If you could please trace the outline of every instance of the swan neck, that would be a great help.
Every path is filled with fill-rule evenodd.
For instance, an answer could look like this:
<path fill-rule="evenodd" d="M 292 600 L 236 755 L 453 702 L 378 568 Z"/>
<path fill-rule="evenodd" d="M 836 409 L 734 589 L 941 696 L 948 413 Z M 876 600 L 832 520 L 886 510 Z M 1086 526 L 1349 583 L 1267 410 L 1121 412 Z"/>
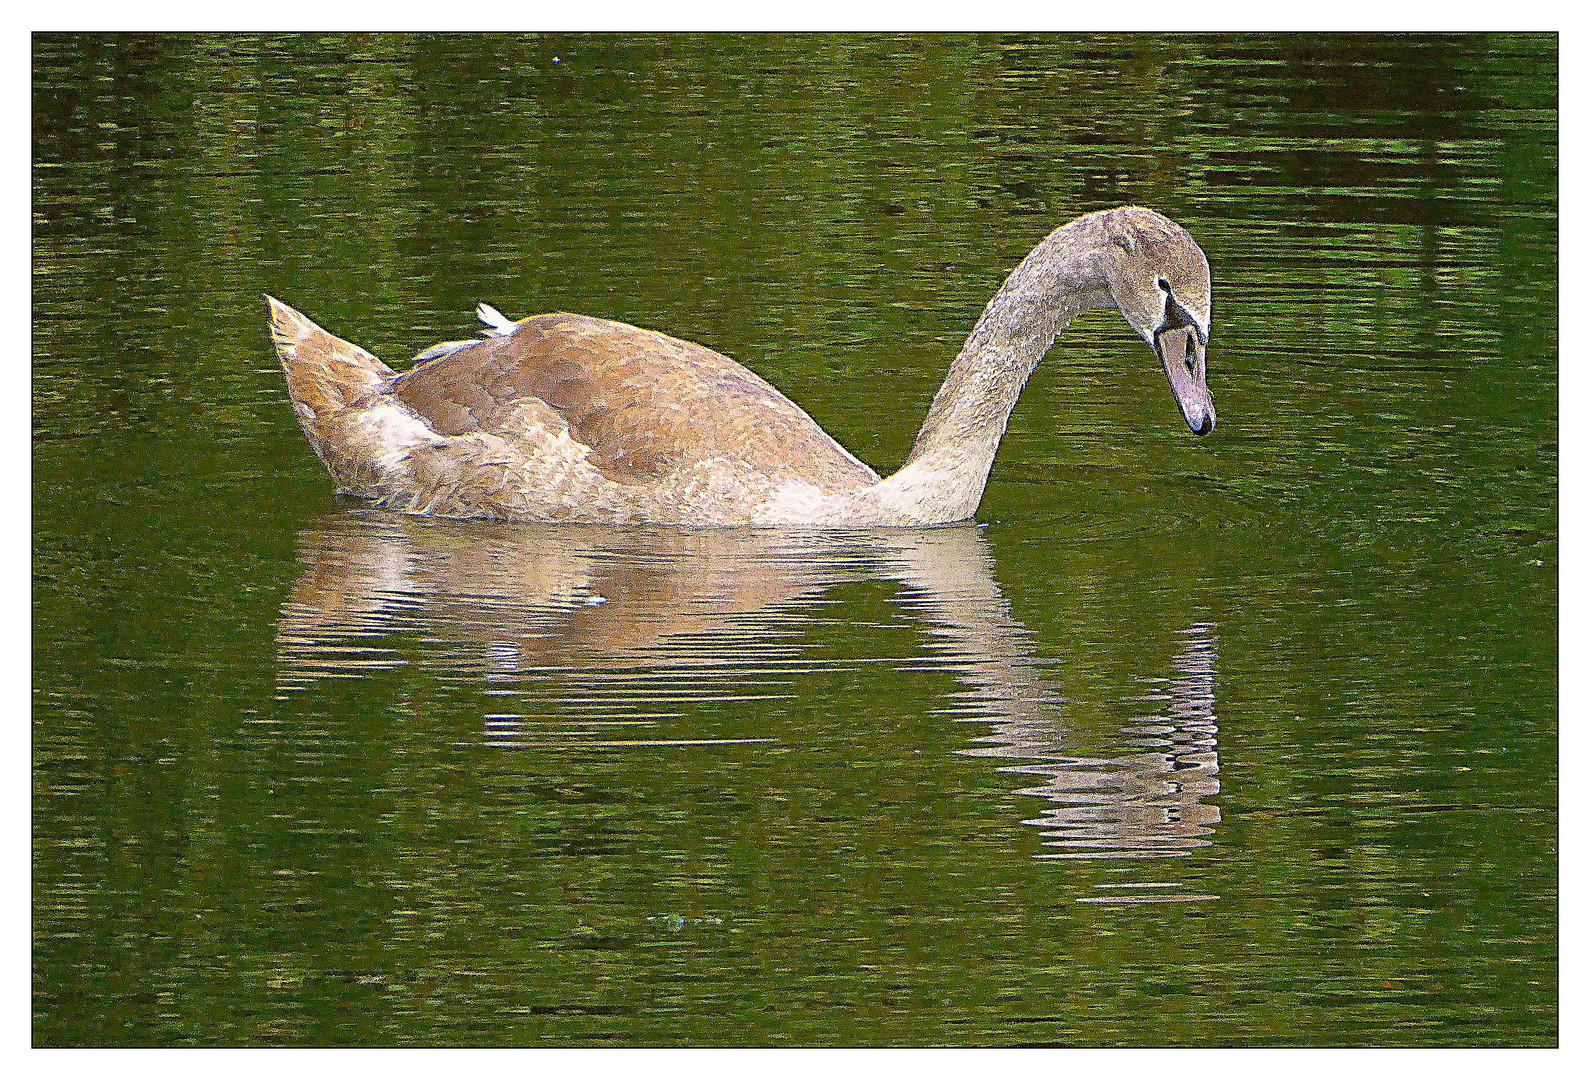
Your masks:
<path fill-rule="evenodd" d="M 1086 217 L 1060 229 L 1036 247 L 1010 275 L 989 302 L 936 395 L 909 457 L 900 471 L 880 485 L 885 501 L 931 511 L 935 521 L 959 521 L 974 514 L 1008 419 L 1029 376 L 1065 326 L 1080 312 L 1096 307 L 1115 307 L 1109 284 L 1108 237 Z"/>

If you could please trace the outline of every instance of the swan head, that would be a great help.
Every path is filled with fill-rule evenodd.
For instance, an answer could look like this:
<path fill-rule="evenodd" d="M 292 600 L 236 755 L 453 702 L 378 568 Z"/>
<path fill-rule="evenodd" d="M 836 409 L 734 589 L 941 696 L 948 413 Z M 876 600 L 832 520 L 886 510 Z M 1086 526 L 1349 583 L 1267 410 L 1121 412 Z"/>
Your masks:
<path fill-rule="evenodd" d="M 1129 325 L 1153 348 L 1160 361 L 1187 425 L 1198 435 L 1208 435 L 1215 426 L 1216 412 L 1206 381 L 1206 352 L 1209 341 L 1211 300 L 1209 265 L 1206 256 L 1185 229 L 1157 212 L 1138 207 L 1123 207 L 1100 215 L 1110 242 L 1109 282 L 1111 295 Z"/>

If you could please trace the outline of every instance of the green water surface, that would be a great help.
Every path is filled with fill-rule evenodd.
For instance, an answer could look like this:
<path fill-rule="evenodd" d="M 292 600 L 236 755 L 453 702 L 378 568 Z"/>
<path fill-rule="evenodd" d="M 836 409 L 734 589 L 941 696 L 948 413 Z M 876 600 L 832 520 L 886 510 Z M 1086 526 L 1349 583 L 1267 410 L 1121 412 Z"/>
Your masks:
<path fill-rule="evenodd" d="M 1553 1044 L 1557 1037 L 1557 45 L 1555 37 L 39 37 L 33 39 L 33 1040 L 59 1044 Z M 297 429 L 264 327 L 267 291 L 393 363 L 472 330 L 474 302 L 613 317 L 702 342 L 749 365 L 881 472 L 900 464 L 945 368 L 1001 278 L 1044 234 L 1080 213 L 1127 201 L 1173 215 L 1208 251 L 1215 284 L 1210 376 L 1221 427 L 1203 441 L 1188 434 L 1152 355 L 1113 312 L 1090 313 L 1066 332 L 1024 390 L 974 527 L 877 533 L 577 529 L 403 519 L 340 498 Z"/>

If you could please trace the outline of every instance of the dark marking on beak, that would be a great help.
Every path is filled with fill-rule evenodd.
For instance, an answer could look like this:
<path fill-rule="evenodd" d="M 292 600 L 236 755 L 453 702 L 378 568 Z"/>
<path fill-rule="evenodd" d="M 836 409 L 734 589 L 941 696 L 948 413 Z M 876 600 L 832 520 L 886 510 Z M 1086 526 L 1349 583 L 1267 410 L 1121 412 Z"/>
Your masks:
<path fill-rule="evenodd" d="M 1191 331 L 1200 345 L 1208 346 L 1208 336 L 1192 316 L 1176 299 L 1173 293 L 1168 292 L 1164 317 L 1156 332 L 1156 336 L 1172 330 L 1185 328 Z"/>

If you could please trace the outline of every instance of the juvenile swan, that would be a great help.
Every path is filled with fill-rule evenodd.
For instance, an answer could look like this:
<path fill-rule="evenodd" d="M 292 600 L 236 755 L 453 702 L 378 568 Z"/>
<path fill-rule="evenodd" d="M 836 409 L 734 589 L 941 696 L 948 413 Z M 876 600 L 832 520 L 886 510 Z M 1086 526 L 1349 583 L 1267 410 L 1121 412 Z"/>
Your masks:
<path fill-rule="evenodd" d="M 700 345 L 613 321 L 559 312 L 511 322 L 483 303 L 477 311 L 488 327 L 481 340 L 439 343 L 417 355 L 418 365 L 400 374 L 270 296 L 271 329 L 300 425 L 342 491 L 406 513 L 519 520 L 690 525 L 923 526 L 965 520 L 976 512 L 1001 437 L 1021 389 L 1060 331 L 1084 310 L 1114 306 L 1157 353 L 1187 425 L 1200 436 L 1213 431 L 1216 415 L 1204 372 L 1210 325 L 1210 279 L 1206 256 L 1184 229 L 1155 211 L 1130 206 L 1086 215 L 1056 230 L 1029 253 L 992 298 L 950 369 L 903 467 L 885 480 L 843 448 L 794 403 L 748 369 Z"/>

